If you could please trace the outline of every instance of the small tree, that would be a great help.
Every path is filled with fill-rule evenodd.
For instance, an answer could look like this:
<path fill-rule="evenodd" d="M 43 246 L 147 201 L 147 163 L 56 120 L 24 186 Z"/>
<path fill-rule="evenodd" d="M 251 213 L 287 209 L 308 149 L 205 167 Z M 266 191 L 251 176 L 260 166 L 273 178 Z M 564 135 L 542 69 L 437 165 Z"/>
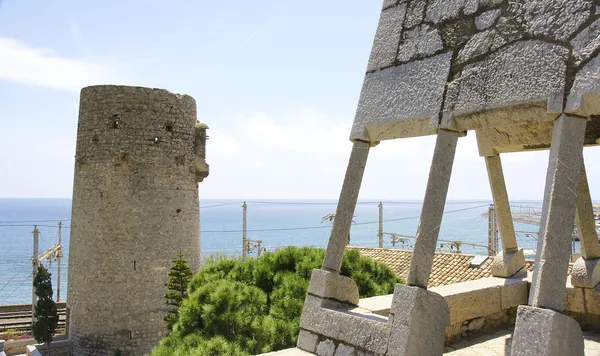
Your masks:
<path fill-rule="evenodd" d="M 169 282 L 167 286 L 169 290 L 165 296 L 165 302 L 169 307 L 168 313 L 163 320 L 167 323 L 168 330 L 172 330 L 173 326 L 178 320 L 178 311 L 182 301 L 187 297 L 187 289 L 188 283 L 192 276 L 192 272 L 183 254 L 179 253 L 176 259 L 173 260 L 173 265 L 168 274 L 170 278 Z"/>
<path fill-rule="evenodd" d="M 46 343 L 47 349 L 50 350 L 50 344 L 58 324 L 58 314 L 56 304 L 52 299 L 53 293 L 51 278 L 51 273 L 41 264 L 39 264 L 33 282 L 33 286 L 38 299 L 36 304 L 32 329 L 34 337 L 38 343 Z"/>

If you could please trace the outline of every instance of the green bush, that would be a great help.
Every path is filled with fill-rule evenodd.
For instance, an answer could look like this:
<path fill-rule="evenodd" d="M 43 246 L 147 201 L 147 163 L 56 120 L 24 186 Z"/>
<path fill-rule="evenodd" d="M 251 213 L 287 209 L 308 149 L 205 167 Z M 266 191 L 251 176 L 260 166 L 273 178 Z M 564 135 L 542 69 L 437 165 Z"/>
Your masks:
<path fill-rule="evenodd" d="M 207 263 L 188 284 L 188 297 L 184 299 L 179 310 L 179 318 L 170 334 L 152 351 L 152 356 L 179 355 L 209 356 L 226 355 L 252 355 L 274 351 L 295 346 L 299 330 L 299 322 L 312 270 L 321 267 L 325 253 L 324 249 L 289 247 L 274 253 L 267 253 L 258 258 L 245 261 L 239 259 L 217 260 Z M 360 255 L 357 250 L 346 250 L 340 273 L 356 281 L 361 298 L 392 293 L 396 283 L 405 283 L 386 266 Z"/>

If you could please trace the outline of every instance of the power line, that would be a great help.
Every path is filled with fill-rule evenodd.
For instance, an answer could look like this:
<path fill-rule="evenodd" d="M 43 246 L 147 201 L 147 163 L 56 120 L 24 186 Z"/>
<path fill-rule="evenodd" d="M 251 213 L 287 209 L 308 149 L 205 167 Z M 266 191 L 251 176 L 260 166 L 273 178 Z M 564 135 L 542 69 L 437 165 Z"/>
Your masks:
<path fill-rule="evenodd" d="M 9 279 L 7 283 L 1 288 L 0 287 L 0 292 L 5 289 L 16 276 L 23 271 L 24 267 L 27 267 L 27 263 L 25 263 L 25 264 L 21 266 L 21 268 L 17 271 L 13 277 Z"/>
<path fill-rule="evenodd" d="M 247 229 L 246 232 L 259 232 L 282 231 L 288 231 L 307 230 L 316 229 L 331 228 L 331 225 L 323 225 L 319 226 L 298 227 L 286 228 L 281 228 L 259 229 Z M 243 232 L 243 230 L 202 230 L 201 233 L 239 233 Z M 443 212 L 446 214 L 470 210 L 476 209 L 488 206 L 490 204 L 486 204 L 473 207 L 459 209 Z M 404 217 L 400 218 L 383 220 L 383 222 L 388 222 L 408 220 L 422 217 L 419 215 L 417 216 Z M 380 221 L 369 221 L 367 222 L 355 223 L 352 225 L 357 225 L 378 224 Z"/>
<path fill-rule="evenodd" d="M 4 304 L 14 293 L 16 291 L 27 281 L 30 279 L 28 278 L 26 278 L 3 300 L 0 304 Z"/>
<path fill-rule="evenodd" d="M 72 219 L 49 219 L 47 220 L 23 220 L 5 221 L 0 221 L 0 224 L 11 223 L 29 223 L 46 222 L 65 221 L 69 221 Z"/>

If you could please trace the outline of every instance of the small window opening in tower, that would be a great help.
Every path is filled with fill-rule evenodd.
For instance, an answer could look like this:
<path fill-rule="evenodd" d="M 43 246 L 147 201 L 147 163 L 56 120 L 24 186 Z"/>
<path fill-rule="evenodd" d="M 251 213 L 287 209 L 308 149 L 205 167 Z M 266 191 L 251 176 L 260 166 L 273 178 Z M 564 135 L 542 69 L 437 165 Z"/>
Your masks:
<path fill-rule="evenodd" d="M 154 137 L 154 140 L 153 140 L 156 145 L 159 141 L 159 138 L 158 137 Z"/>
<path fill-rule="evenodd" d="M 119 124 L 120 124 L 118 116 L 115 115 L 113 118 L 113 128 L 115 129 L 119 129 Z"/>
<path fill-rule="evenodd" d="M 133 261 L 133 270 L 137 270 L 137 262 L 135 261 Z"/>
<path fill-rule="evenodd" d="M 129 333 L 129 339 L 133 339 L 134 333 L 134 332 L 130 330 Z"/>
<path fill-rule="evenodd" d="M 171 132 L 173 131 L 173 127 L 172 124 L 167 124 L 166 123 L 165 128 L 167 132 Z"/>

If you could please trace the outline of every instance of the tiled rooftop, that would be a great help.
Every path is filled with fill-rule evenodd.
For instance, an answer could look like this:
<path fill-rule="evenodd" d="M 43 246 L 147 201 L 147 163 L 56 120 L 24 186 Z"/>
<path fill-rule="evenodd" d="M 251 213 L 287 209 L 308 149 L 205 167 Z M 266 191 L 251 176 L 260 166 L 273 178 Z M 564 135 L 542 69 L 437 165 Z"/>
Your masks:
<path fill-rule="evenodd" d="M 488 258 L 477 267 L 471 267 L 470 263 L 476 255 L 444 252 L 436 252 L 433 263 L 432 271 L 429 282 L 429 287 L 433 287 L 474 280 L 491 276 L 491 270 L 492 258 Z M 408 273 L 412 251 L 410 250 L 405 250 L 381 248 L 357 247 L 348 246 L 347 248 L 359 250 L 361 255 L 370 257 L 377 261 L 385 264 L 393 270 L 401 277 L 406 278 Z M 529 271 L 533 271 L 534 264 L 534 260 L 527 260 L 527 267 Z M 571 273 L 572 264 L 570 263 L 568 273 Z"/>

